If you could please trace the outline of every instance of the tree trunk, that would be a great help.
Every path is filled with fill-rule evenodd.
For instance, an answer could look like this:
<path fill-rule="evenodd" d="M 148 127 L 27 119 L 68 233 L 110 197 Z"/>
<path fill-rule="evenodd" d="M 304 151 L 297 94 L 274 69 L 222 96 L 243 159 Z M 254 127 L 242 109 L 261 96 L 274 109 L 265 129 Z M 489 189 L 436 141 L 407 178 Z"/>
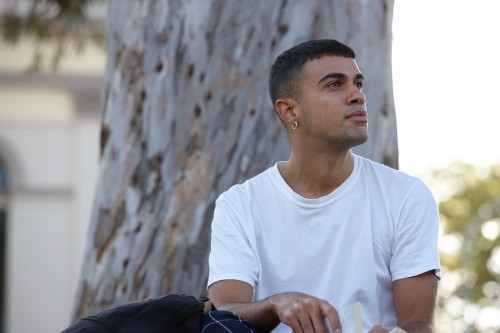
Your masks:
<path fill-rule="evenodd" d="M 358 63 L 366 78 L 371 137 L 368 142 L 354 150 L 359 154 L 397 168 L 396 125 L 392 91 L 391 56 L 391 31 L 393 0 L 320 0 L 286 1 L 253 0 L 241 1 L 215 0 L 184 1 L 178 0 L 111 0 L 108 16 L 108 61 L 102 97 L 102 154 L 98 183 L 81 282 L 77 297 L 74 319 L 129 301 L 179 291 L 195 295 L 206 292 L 211 222 L 216 198 L 233 184 L 242 182 L 289 156 L 289 145 L 285 131 L 273 109 L 267 91 L 267 78 L 271 64 L 278 54 L 291 46 L 310 39 L 333 38 L 346 43 L 356 51 Z"/>

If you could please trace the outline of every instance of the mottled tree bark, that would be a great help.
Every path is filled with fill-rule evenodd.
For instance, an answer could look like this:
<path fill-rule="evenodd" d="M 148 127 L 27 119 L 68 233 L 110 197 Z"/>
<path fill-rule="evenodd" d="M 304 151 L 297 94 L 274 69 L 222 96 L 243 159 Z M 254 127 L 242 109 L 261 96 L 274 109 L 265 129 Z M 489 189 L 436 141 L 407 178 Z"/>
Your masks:
<path fill-rule="evenodd" d="M 77 297 L 74 319 L 127 301 L 176 292 L 198 295 L 206 290 L 211 219 L 216 198 L 233 184 L 242 182 L 289 156 L 289 146 L 285 131 L 273 109 L 267 91 L 267 78 L 270 66 L 278 54 L 296 44 L 310 39 L 333 38 L 349 44 L 356 51 L 358 63 L 365 76 L 370 120 L 370 140 L 355 152 L 397 168 L 396 124 L 392 91 L 391 56 L 391 29 L 393 0 L 307 0 L 253 1 L 211 0 L 184 1 L 178 0 L 112 0 L 109 8 L 108 35 L 108 61 L 102 97 L 102 155 L 98 183 L 81 282 Z"/>

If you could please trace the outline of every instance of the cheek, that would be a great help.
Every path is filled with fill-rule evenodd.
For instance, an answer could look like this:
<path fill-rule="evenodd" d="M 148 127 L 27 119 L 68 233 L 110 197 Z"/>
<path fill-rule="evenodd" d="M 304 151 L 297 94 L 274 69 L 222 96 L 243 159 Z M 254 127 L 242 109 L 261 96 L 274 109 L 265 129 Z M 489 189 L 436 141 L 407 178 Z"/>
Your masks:
<path fill-rule="evenodd" d="M 335 101 L 327 100 L 318 100 L 317 105 L 317 110 L 321 117 L 327 117 L 332 120 L 332 117 L 337 116 L 340 112 L 340 107 Z"/>
<path fill-rule="evenodd" d="M 315 98 L 311 98 L 302 101 L 301 106 L 304 114 L 304 118 L 306 118 L 311 122 L 317 123 L 320 127 L 322 123 L 331 127 L 333 119 L 340 114 L 341 108 L 337 100 L 334 99 L 329 96 L 328 97 L 320 96 L 315 96 Z"/>

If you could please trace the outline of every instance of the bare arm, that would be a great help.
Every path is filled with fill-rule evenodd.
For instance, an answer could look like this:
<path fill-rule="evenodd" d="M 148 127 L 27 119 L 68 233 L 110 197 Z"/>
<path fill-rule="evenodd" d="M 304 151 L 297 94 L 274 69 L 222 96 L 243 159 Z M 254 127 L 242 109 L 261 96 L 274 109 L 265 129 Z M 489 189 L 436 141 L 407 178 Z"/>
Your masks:
<path fill-rule="evenodd" d="M 436 302 L 437 288 L 437 279 L 433 270 L 417 276 L 394 281 L 394 302 L 397 318 L 398 326 L 408 333 L 434 333 L 434 311 Z M 386 333 L 390 331 L 382 326 L 377 325 L 372 327 L 369 333 Z"/>
<path fill-rule="evenodd" d="M 212 284 L 209 289 L 209 296 L 214 305 L 220 310 L 227 310 L 235 313 L 249 322 L 260 332 L 271 332 L 281 321 L 290 326 L 295 333 L 304 333 L 308 332 L 327 333 L 327 331 L 322 318 L 327 316 L 334 331 L 340 328 L 340 324 L 336 310 L 326 301 L 303 294 L 294 292 L 278 294 L 256 302 L 252 302 L 253 289 L 252 286 L 244 282 L 235 280 L 224 280 Z"/>
<path fill-rule="evenodd" d="M 209 289 L 209 297 L 218 310 L 227 310 L 235 313 L 249 322 L 261 332 L 269 332 L 277 326 L 280 322 L 278 317 L 271 309 L 269 298 L 256 302 L 252 302 L 253 290 L 252 286 L 244 282 L 235 280 L 224 280 L 212 284 Z"/>
<path fill-rule="evenodd" d="M 397 280 L 393 282 L 394 290 L 394 301 L 398 325 L 400 327 L 409 333 L 419 332 L 424 333 L 434 333 L 434 312 L 436 304 L 436 300 L 438 280 L 433 270 L 417 276 L 409 278 Z"/>

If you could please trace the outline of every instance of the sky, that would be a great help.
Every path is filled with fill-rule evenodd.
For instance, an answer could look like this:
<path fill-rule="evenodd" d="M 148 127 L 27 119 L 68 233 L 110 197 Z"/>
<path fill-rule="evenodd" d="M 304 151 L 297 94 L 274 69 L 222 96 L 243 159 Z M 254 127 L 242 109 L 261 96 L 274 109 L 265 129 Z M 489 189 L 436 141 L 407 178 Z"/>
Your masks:
<path fill-rule="evenodd" d="M 395 0 L 393 23 L 393 82 L 398 130 L 398 139 L 400 155 L 400 170 L 418 176 L 425 174 L 429 169 L 445 168 L 454 161 L 459 160 L 485 167 L 494 163 L 500 163 L 500 108 L 499 104 L 500 86 L 500 0 Z"/>

